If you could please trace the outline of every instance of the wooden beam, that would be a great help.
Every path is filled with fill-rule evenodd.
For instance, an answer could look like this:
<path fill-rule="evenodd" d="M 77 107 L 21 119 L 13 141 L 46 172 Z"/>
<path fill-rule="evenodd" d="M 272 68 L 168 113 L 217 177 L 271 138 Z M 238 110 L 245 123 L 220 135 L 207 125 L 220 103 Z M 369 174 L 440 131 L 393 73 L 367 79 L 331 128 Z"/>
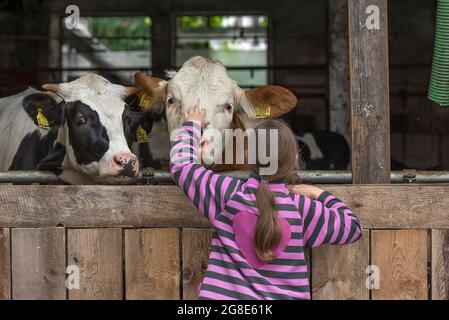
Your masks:
<path fill-rule="evenodd" d="M 380 284 L 380 288 L 372 290 L 372 296 L 373 300 L 428 300 L 427 279 L 427 230 L 373 230 L 371 233 L 371 251 L 372 253 L 371 264 L 379 268 Z"/>
<path fill-rule="evenodd" d="M 328 59 L 329 91 L 329 129 L 334 132 L 341 134 L 349 141 L 350 116 L 349 87 L 349 58 L 348 35 L 348 0 L 328 0 Z"/>
<path fill-rule="evenodd" d="M 178 187 L 171 186 L 8 186 L 2 185 L 0 189 L 0 225 L 4 227 L 48 227 L 63 226 L 71 228 L 100 227 L 172 227 L 210 228 L 209 222 L 200 215 L 189 200 L 185 197 Z M 364 228 L 371 229 L 400 228 L 449 228 L 449 196 L 449 185 L 421 185 L 408 184 L 404 185 L 324 185 L 323 188 L 336 195 L 358 214 Z"/>
<path fill-rule="evenodd" d="M 352 163 L 353 183 L 390 183 L 390 140 L 389 117 L 389 78 L 388 45 L 387 0 L 349 0 L 348 4 L 349 28 L 349 45 L 350 77 L 352 142 Z M 376 20 L 377 9 L 380 19 Z"/>
<path fill-rule="evenodd" d="M 10 229 L 6 228 L 0 228 L 0 300 L 7 300 L 11 299 L 11 274 L 10 247 Z"/>
<path fill-rule="evenodd" d="M 312 300 L 369 300 L 369 291 L 366 285 L 366 281 L 367 275 L 365 271 L 369 264 L 369 230 L 364 230 L 364 235 L 358 242 L 345 246 L 323 246 L 312 250 Z"/>
<path fill-rule="evenodd" d="M 68 266 L 73 265 L 79 267 L 80 280 L 78 288 L 68 290 L 70 300 L 119 300 L 123 298 L 123 280 L 122 233 L 121 228 L 103 228 L 101 229 L 69 229 L 67 232 L 67 262 Z"/>
<path fill-rule="evenodd" d="M 65 278 L 66 256 L 65 232 L 64 228 L 41 228 L 37 229 L 12 229 L 11 233 L 12 279 L 12 297 L 14 300 L 29 299 L 33 300 L 37 299 L 50 300 L 66 300 L 66 294 Z"/>
<path fill-rule="evenodd" d="M 432 296 L 432 300 L 449 300 L 449 230 L 445 230 L 433 229 L 431 232 L 431 245 L 432 285 L 431 290 Z"/>
<path fill-rule="evenodd" d="M 208 257 L 210 250 L 212 232 L 208 229 L 198 229 L 184 228 L 182 231 L 182 268 L 183 290 L 183 300 L 193 300 L 198 298 L 198 288 L 204 276 L 207 267 Z"/>
<path fill-rule="evenodd" d="M 179 245 L 180 241 L 180 234 L 179 229 L 171 228 L 166 229 L 160 228 L 150 229 L 125 230 L 125 253 L 126 299 L 133 300 L 147 299 L 151 300 L 155 299 L 170 300 L 180 299 L 180 249 Z"/>

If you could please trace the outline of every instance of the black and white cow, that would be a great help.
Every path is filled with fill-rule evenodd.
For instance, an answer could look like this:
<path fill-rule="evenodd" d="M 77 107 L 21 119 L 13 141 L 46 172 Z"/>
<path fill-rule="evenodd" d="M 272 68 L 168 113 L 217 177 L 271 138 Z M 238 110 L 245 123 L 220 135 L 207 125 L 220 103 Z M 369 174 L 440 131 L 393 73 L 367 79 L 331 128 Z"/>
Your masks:
<path fill-rule="evenodd" d="M 43 88 L 52 92 L 43 92 L 30 88 L 16 95 L 0 99 L 0 131 L 2 135 L 0 142 L 0 171 L 11 170 L 38 169 L 56 171 L 62 181 L 72 184 L 124 184 L 134 182 L 138 175 L 139 162 L 127 144 L 133 140 L 132 132 L 143 118 L 128 112 L 124 99 L 127 95 L 132 93 L 132 89 L 112 84 L 101 76 L 89 74 L 69 83 L 44 85 Z"/>
<path fill-rule="evenodd" d="M 347 170 L 350 163 L 351 150 L 349 145 L 345 138 L 340 134 L 328 131 L 314 131 L 301 133 L 296 132 L 296 137 L 300 150 L 301 156 L 306 166 L 306 170 Z"/>

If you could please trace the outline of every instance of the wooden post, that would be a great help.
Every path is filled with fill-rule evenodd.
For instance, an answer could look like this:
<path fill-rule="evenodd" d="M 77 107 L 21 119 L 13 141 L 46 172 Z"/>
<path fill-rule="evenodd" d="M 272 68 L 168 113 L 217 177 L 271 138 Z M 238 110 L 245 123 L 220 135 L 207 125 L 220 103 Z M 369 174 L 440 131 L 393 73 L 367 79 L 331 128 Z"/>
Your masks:
<path fill-rule="evenodd" d="M 348 0 L 349 47 L 351 123 L 352 151 L 352 171 L 354 184 L 371 183 L 390 183 L 390 141 L 389 118 L 389 74 L 388 49 L 387 0 Z M 381 238 L 388 235 L 379 230 L 375 239 L 371 241 L 371 253 L 382 245 Z M 379 272 L 382 280 L 390 270 L 384 268 Z M 372 298 L 381 297 L 388 298 L 388 294 L 380 295 L 377 291 L 377 294 L 372 294 Z M 378 265 L 381 261 L 371 261 L 371 264 Z M 387 262 L 378 267 L 388 266 Z M 363 235 L 370 237 L 370 232 Z"/>
<path fill-rule="evenodd" d="M 341 134 L 350 142 L 350 136 L 349 132 L 350 124 L 349 91 L 349 57 L 348 34 L 348 0 L 328 0 L 328 66 L 329 88 L 329 129 L 334 132 Z"/>
<path fill-rule="evenodd" d="M 171 38 L 170 23 L 171 19 L 169 14 L 160 14 L 152 16 L 152 25 L 151 29 L 152 39 L 152 75 L 156 77 L 165 77 L 165 70 L 169 68 L 172 65 L 171 60 Z"/>
<path fill-rule="evenodd" d="M 349 0 L 348 4 L 349 30 L 351 105 L 352 149 L 352 165 L 353 183 L 390 183 L 390 141 L 389 118 L 389 74 L 388 49 L 387 0 Z"/>
<path fill-rule="evenodd" d="M 6 228 L 0 228 L 0 300 L 7 300 L 11 299 L 11 276 L 10 271 L 11 273 L 10 263 L 11 265 L 10 256 L 11 252 L 10 251 L 10 229 Z"/>

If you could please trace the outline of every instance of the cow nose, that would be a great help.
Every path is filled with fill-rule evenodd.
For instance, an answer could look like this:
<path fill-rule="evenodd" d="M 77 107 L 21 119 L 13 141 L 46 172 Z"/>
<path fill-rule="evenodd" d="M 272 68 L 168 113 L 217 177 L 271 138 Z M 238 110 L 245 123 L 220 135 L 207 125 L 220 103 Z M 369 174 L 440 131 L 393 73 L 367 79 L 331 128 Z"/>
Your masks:
<path fill-rule="evenodd" d="M 139 163 L 137 158 L 135 155 L 128 153 L 121 153 L 119 154 L 118 154 L 113 157 L 112 164 L 113 168 L 117 171 L 117 176 L 131 177 L 135 177 L 138 171 L 139 167 Z"/>

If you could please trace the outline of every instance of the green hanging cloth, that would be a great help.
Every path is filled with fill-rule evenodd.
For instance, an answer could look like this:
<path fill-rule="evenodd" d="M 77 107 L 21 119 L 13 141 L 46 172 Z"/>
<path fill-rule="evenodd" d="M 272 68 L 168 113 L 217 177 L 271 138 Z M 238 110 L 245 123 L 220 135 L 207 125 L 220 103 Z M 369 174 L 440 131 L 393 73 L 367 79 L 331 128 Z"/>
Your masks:
<path fill-rule="evenodd" d="M 437 10 L 436 25 L 435 38 L 432 68 L 430 83 L 429 87 L 428 98 L 432 101 L 437 103 L 441 106 L 449 106 L 449 0 L 438 0 L 437 5 Z"/>

